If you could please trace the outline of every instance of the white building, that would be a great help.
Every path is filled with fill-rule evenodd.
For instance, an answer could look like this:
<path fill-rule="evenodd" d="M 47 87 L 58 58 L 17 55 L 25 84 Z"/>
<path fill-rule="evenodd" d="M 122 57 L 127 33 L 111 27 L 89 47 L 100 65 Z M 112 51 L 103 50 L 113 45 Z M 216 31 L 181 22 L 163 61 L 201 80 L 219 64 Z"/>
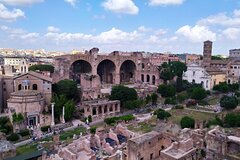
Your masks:
<path fill-rule="evenodd" d="M 233 49 L 229 51 L 229 58 L 240 58 L 240 49 Z"/>
<path fill-rule="evenodd" d="M 187 80 L 190 83 L 202 84 L 203 86 L 206 90 L 210 90 L 211 88 L 211 75 L 207 73 L 205 69 L 201 65 L 196 63 L 192 63 L 187 66 L 187 70 L 183 75 L 183 80 Z"/>

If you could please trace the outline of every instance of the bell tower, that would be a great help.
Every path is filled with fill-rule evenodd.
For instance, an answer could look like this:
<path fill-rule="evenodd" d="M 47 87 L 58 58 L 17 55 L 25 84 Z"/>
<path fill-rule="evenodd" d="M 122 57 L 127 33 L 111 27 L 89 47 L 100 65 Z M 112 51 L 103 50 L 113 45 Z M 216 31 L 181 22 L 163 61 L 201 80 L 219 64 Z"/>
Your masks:
<path fill-rule="evenodd" d="M 212 52 L 212 41 L 208 41 L 210 40 L 204 42 L 203 51 L 203 67 L 206 67 L 204 68 L 209 67 L 210 67 Z"/>

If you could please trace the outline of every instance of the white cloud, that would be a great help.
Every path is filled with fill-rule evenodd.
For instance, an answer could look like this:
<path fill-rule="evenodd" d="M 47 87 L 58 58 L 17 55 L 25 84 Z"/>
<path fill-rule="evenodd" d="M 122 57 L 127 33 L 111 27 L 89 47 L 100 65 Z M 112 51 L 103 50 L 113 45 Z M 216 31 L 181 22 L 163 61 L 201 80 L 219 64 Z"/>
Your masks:
<path fill-rule="evenodd" d="M 32 4 L 44 2 L 44 0 L 0 0 L 0 2 L 1 2 L 7 5 L 15 5 L 13 6 L 22 5 L 32 5 Z"/>
<path fill-rule="evenodd" d="M 178 5 L 182 4 L 185 0 L 150 0 L 149 5 L 153 6 L 164 5 Z"/>
<path fill-rule="evenodd" d="M 234 26 L 239 26 L 240 24 L 240 10 L 235 10 L 231 16 L 228 16 L 227 13 L 218 13 L 220 14 L 210 16 L 199 21 L 198 22 L 197 24 L 200 25 L 214 25 L 229 26 L 233 27 Z"/>
<path fill-rule="evenodd" d="M 194 27 L 188 26 L 190 25 L 186 25 L 182 27 L 176 31 L 176 34 L 186 37 L 188 39 L 193 42 L 201 42 L 206 40 L 210 40 L 215 41 L 216 39 L 216 33 L 212 32 L 208 27 L 204 26 L 195 25 Z"/>
<path fill-rule="evenodd" d="M 59 28 L 52 26 L 48 26 L 47 31 L 48 32 L 59 32 L 61 30 Z"/>
<path fill-rule="evenodd" d="M 106 16 L 104 15 L 95 15 L 94 14 L 93 19 L 102 19 L 102 20 L 106 18 Z"/>
<path fill-rule="evenodd" d="M 130 14 L 134 15 L 138 14 L 139 10 L 139 8 L 134 4 L 133 0 L 104 0 L 106 1 L 102 3 L 102 6 L 107 10 L 109 10 L 113 12 L 118 13 Z"/>
<path fill-rule="evenodd" d="M 223 35 L 227 37 L 227 38 L 231 40 L 235 40 L 240 38 L 240 28 L 228 28 L 223 31 Z"/>
<path fill-rule="evenodd" d="M 22 29 L 18 29 L 7 27 L 9 26 L 2 25 L 1 27 L 0 25 L 0 29 L 5 32 L 9 34 L 23 34 L 27 32 Z"/>
<path fill-rule="evenodd" d="M 77 0 L 63 0 L 68 3 L 72 6 L 75 7 L 75 6 L 77 2 Z"/>
<path fill-rule="evenodd" d="M 153 30 L 150 28 L 146 28 L 145 26 L 142 26 L 138 27 L 138 30 L 141 32 L 149 32 Z"/>
<path fill-rule="evenodd" d="M 50 33 L 46 33 L 45 36 L 47 38 L 54 40 L 58 42 L 61 41 L 66 42 L 64 41 L 69 41 L 84 40 L 90 40 L 92 36 L 93 35 L 88 35 L 81 33 L 65 33 L 67 32 L 62 33 L 58 33 L 48 32 Z"/>
<path fill-rule="evenodd" d="M 104 32 L 103 32 L 97 36 L 95 38 L 96 41 L 100 43 L 113 43 L 122 42 L 122 43 L 131 41 L 135 40 L 140 37 L 140 35 L 137 31 L 129 32 L 125 32 L 115 28 L 112 28 L 111 30 Z"/>
<path fill-rule="evenodd" d="M 155 31 L 155 33 L 157 36 L 161 36 L 167 33 L 167 30 L 165 29 L 159 29 Z"/>
<path fill-rule="evenodd" d="M 24 12 L 22 10 L 18 9 L 14 9 L 11 11 L 6 8 L 3 4 L 0 4 L 0 19 L 8 21 L 12 21 L 16 20 L 16 19 L 21 17 L 25 17 Z"/>

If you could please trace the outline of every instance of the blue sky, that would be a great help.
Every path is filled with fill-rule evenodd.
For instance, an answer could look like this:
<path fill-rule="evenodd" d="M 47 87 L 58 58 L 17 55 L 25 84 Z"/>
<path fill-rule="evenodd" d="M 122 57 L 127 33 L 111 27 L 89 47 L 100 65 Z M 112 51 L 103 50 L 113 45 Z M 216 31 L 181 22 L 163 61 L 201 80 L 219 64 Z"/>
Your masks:
<path fill-rule="evenodd" d="M 175 53 L 202 53 L 202 45 L 203 41 L 208 40 L 214 41 L 214 54 L 228 54 L 228 50 L 234 48 L 240 48 L 240 0 L 0 0 L 0 48 L 33 49 L 44 49 L 52 51 L 70 51 L 74 49 L 82 50 L 94 47 L 98 47 L 101 52 L 110 52 L 115 50 L 128 51 L 170 52 Z"/>

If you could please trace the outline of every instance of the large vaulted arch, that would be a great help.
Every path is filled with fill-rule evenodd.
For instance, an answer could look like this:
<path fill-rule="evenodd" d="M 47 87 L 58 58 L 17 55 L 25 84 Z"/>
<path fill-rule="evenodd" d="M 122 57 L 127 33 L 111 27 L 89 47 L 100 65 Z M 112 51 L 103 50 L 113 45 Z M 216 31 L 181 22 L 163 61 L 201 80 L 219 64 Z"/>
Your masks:
<path fill-rule="evenodd" d="M 127 60 L 125 61 L 121 64 L 120 71 L 120 81 L 121 83 L 125 83 L 134 82 L 135 77 L 136 67 L 135 63 L 131 60 Z"/>
<path fill-rule="evenodd" d="M 92 71 L 92 67 L 90 63 L 84 60 L 78 60 L 73 63 L 72 64 L 70 68 L 70 79 L 72 79 L 78 83 L 79 84 L 81 84 L 81 74 L 86 73 L 91 73 Z"/>
<path fill-rule="evenodd" d="M 116 67 L 113 61 L 107 59 L 102 61 L 98 64 L 97 71 L 97 73 L 100 77 L 101 83 L 106 84 L 112 84 L 114 83 L 114 79 L 116 68 Z"/>

